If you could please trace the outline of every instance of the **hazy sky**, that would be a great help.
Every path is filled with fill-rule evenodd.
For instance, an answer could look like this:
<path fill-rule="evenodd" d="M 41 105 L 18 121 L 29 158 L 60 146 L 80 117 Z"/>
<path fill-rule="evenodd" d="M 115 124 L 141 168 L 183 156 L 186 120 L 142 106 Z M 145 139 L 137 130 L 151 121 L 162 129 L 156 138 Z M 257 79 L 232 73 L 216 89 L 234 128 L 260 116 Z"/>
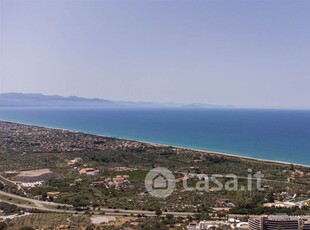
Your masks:
<path fill-rule="evenodd" d="M 1 40 L 0 65 L 0 92 L 38 92 L 46 94 L 71 95 L 119 100 L 194 103 L 204 103 L 253 107 L 273 107 L 310 108 L 310 0 L 256 0 L 186 0 L 163 0 L 119 1 L 115 0 L 79 1 L 74 0 L 62 1 L 0 0 Z"/>

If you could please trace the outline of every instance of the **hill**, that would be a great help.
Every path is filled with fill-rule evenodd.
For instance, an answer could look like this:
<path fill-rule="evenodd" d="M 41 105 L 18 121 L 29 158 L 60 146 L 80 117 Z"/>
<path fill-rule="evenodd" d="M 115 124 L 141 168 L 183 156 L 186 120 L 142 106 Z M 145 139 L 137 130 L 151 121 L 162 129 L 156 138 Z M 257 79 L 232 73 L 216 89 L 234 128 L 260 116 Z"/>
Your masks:
<path fill-rule="evenodd" d="M 45 95 L 37 93 L 2 93 L 0 96 L 0 107 L 31 107 L 46 108 L 44 107 L 53 108 L 64 108 L 62 107 L 71 108 L 193 108 L 191 109 L 200 108 L 205 108 L 222 107 L 220 106 L 205 104 L 198 104 L 186 105 L 171 103 L 164 103 L 142 102 L 118 101 L 107 100 L 96 98 L 86 98 L 74 96 L 65 97 L 56 95 Z"/>

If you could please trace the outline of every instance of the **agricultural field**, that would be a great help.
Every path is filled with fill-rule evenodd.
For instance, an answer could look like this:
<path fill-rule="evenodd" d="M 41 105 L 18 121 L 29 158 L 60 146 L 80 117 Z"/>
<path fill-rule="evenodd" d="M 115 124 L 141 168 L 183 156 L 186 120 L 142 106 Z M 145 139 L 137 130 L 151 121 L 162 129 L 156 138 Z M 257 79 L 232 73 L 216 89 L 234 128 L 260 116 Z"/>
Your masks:
<path fill-rule="evenodd" d="M 13 230 L 18 229 L 25 226 L 30 226 L 36 228 L 40 227 L 42 230 L 42 228 L 47 229 L 58 229 L 62 225 L 66 225 L 73 229 L 86 229 L 88 225 L 92 224 L 90 223 L 90 217 L 86 215 L 82 216 L 80 215 L 78 216 L 66 214 L 62 214 L 40 213 L 35 213 L 37 214 L 32 214 L 20 217 L 15 218 L 6 222 L 9 227 L 8 228 L 9 230 Z"/>
<path fill-rule="evenodd" d="M 32 202 L 28 201 L 26 201 L 22 199 L 17 198 L 4 195 L 5 194 L 0 194 L 0 200 L 13 204 L 17 204 L 31 206 L 35 207 L 35 206 Z"/>

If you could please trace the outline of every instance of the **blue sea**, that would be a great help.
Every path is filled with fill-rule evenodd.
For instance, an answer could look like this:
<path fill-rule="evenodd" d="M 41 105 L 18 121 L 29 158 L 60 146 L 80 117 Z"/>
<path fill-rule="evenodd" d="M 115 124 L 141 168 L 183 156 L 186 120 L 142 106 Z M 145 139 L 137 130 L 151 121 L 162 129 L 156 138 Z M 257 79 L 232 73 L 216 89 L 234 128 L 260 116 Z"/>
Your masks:
<path fill-rule="evenodd" d="M 290 162 L 310 165 L 310 111 L 230 109 L 185 109 L 144 109 L 52 109 L 41 109 L 1 108 L 0 113 L 0 119 L 17 122 L 51 127 L 68 129 L 109 136 L 154 142 L 158 143 L 181 146 L 236 154 L 251 157 Z"/>

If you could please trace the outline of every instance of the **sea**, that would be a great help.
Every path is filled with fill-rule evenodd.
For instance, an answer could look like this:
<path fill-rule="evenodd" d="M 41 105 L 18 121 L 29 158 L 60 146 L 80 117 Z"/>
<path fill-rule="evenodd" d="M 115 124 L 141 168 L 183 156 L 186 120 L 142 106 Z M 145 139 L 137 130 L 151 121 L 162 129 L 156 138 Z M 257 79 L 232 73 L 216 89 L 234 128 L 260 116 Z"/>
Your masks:
<path fill-rule="evenodd" d="M 0 108 L 0 120 L 4 120 L 21 123 L 80 131 L 95 134 L 164 144 L 233 154 L 256 158 L 310 165 L 310 111 L 296 110 L 230 109 L 132 109 L 71 109 L 13 108 Z"/>

